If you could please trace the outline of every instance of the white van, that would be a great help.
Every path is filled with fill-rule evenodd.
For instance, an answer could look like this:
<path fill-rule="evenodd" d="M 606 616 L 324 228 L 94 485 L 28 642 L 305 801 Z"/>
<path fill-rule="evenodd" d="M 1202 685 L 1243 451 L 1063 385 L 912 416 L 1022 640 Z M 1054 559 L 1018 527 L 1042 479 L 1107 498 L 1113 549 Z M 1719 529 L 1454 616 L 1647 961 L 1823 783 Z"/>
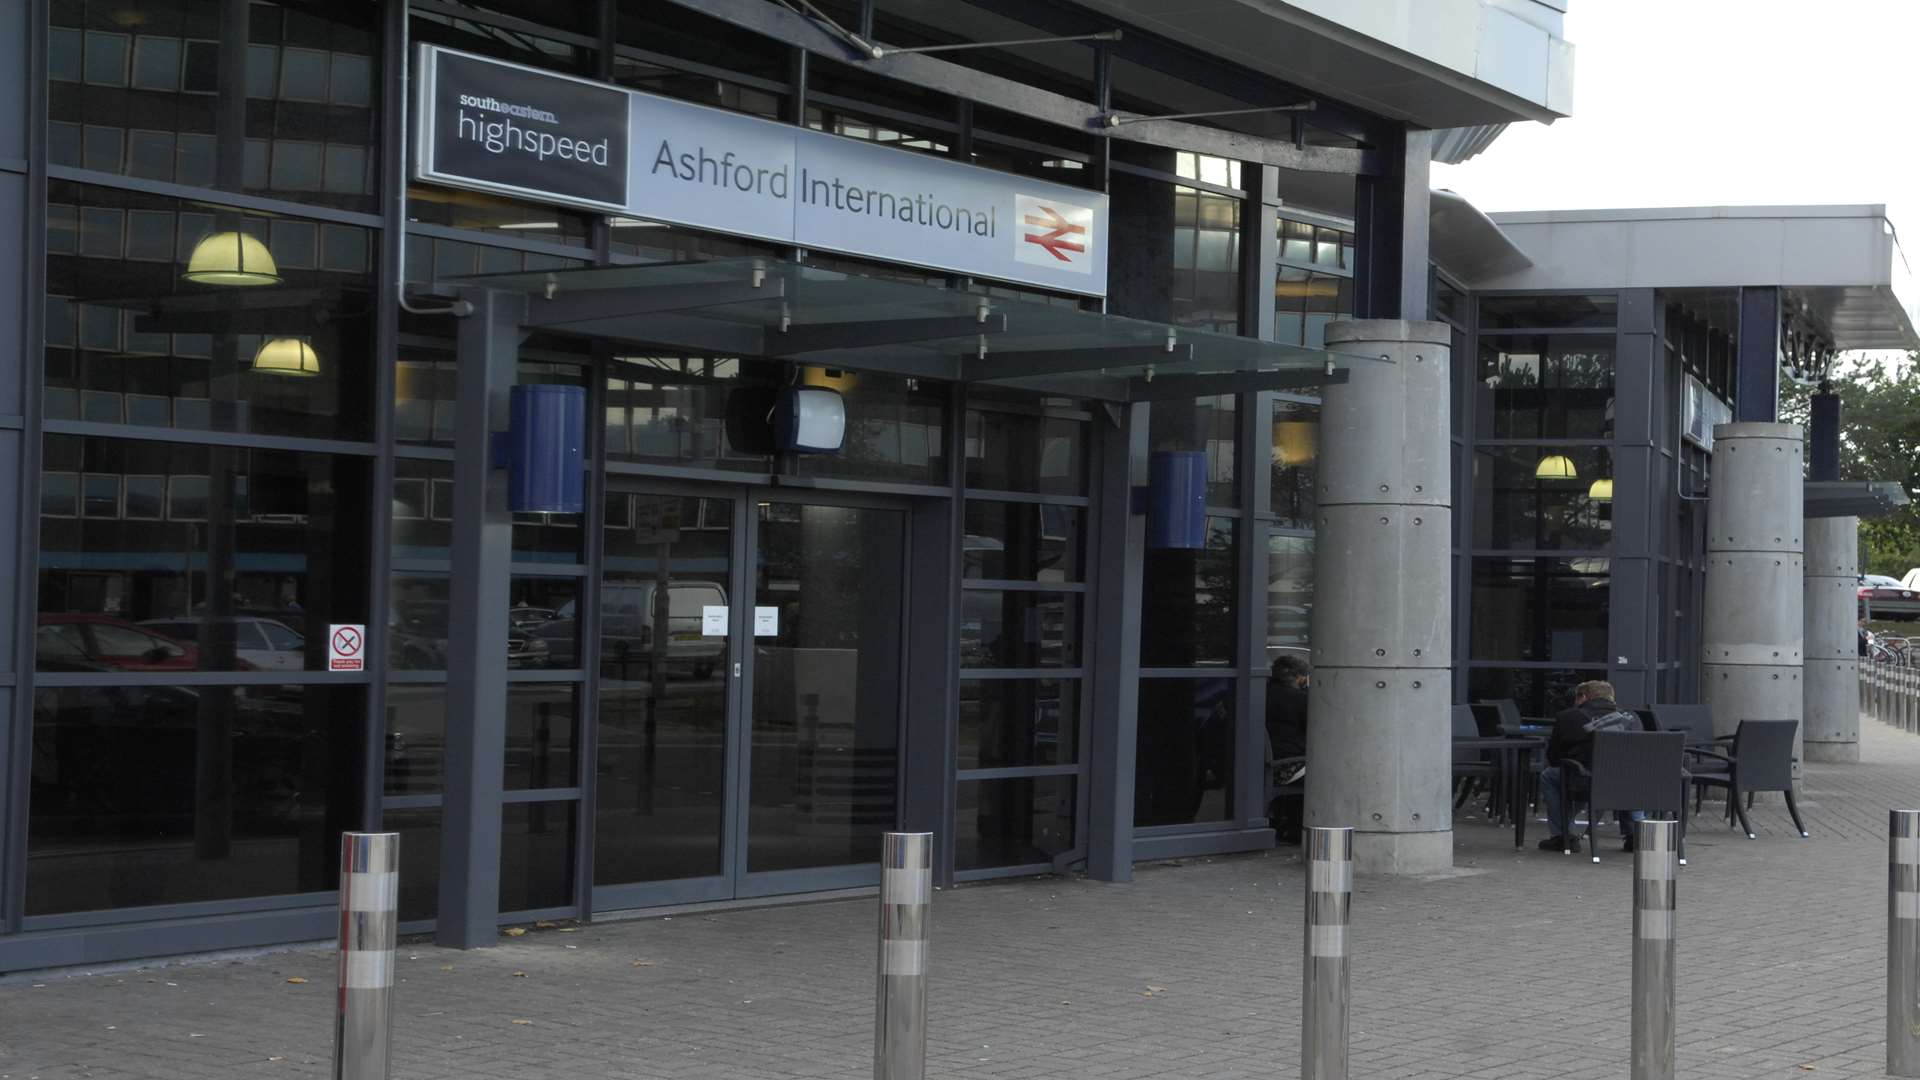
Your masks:
<path fill-rule="evenodd" d="M 654 652 L 654 616 L 658 584 L 650 582 L 603 582 L 600 593 L 601 665 L 616 670 L 616 677 L 642 677 L 649 672 Z M 699 581 L 673 581 L 669 585 L 667 637 L 663 645 L 669 669 L 690 669 L 695 678 L 708 678 L 726 652 L 726 637 L 702 634 L 704 608 L 727 606 L 726 589 L 715 583 Z M 576 602 L 569 601 L 556 611 L 556 621 L 576 618 Z"/>

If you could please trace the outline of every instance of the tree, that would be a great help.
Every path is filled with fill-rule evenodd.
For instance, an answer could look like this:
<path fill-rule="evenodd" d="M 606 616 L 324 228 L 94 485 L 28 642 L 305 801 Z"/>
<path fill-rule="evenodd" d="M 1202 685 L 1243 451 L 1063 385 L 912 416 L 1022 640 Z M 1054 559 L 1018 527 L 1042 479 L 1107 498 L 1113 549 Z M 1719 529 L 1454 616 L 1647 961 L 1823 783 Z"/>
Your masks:
<path fill-rule="evenodd" d="M 1901 576 L 1920 564 L 1920 351 L 1898 361 L 1883 363 L 1858 357 L 1832 374 L 1832 387 L 1841 399 L 1841 480 L 1897 480 L 1912 501 L 1889 517 L 1861 521 L 1862 572 Z M 1806 424 L 1812 388 L 1793 384 L 1782 392 L 1781 419 Z"/>

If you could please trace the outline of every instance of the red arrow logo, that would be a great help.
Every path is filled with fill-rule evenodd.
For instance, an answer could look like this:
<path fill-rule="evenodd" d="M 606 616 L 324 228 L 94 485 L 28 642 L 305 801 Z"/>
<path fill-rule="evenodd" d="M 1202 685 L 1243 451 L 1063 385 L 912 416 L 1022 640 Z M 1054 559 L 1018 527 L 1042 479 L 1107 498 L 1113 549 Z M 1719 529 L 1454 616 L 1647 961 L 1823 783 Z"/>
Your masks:
<path fill-rule="evenodd" d="M 1026 242 L 1037 244 L 1062 262 L 1071 262 L 1070 257 L 1063 252 L 1085 253 L 1085 245 L 1065 238 L 1072 235 L 1084 235 L 1088 232 L 1086 226 L 1069 223 L 1054 207 L 1044 206 L 1038 207 L 1045 217 L 1028 214 L 1024 217 L 1025 224 L 1049 231 L 1041 233 L 1029 232 L 1022 236 Z"/>

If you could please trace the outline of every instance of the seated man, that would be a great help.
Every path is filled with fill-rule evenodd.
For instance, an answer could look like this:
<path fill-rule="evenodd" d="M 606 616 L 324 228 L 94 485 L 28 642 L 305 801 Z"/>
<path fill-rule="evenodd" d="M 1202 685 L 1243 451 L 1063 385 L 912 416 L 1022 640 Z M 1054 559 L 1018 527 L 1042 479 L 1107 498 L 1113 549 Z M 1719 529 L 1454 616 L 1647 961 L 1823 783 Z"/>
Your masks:
<path fill-rule="evenodd" d="M 1551 835 L 1539 843 L 1540 850 L 1559 851 L 1567 847 L 1568 822 L 1561 820 L 1561 793 L 1566 782 L 1562 763 L 1570 760 L 1590 769 L 1595 732 L 1611 730 L 1638 731 L 1643 727 L 1638 716 L 1617 706 L 1611 683 L 1596 680 L 1581 683 L 1574 689 L 1574 706 L 1557 714 L 1546 751 L 1547 768 L 1541 774 L 1541 794 L 1549 818 Z M 1641 811 L 1632 811 L 1630 815 L 1617 813 L 1626 851 L 1634 850 L 1630 821 L 1638 821 L 1645 816 Z"/>
<path fill-rule="evenodd" d="M 1298 655 L 1284 654 L 1274 660 L 1267 690 L 1265 721 L 1271 756 L 1274 760 L 1303 757 L 1306 752 L 1306 736 L 1308 713 L 1308 685 L 1311 669 L 1309 664 Z M 1298 842 L 1302 820 L 1303 800 L 1299 794 L 1283 794 L 1275 799 L 1270 814 L 1280 842 L 1290 844 Z M 1274 777 L 1276 783 L 1286 785 L 1295 783 L 1304 775 L 1305 765 L 1293 764 Z"/>

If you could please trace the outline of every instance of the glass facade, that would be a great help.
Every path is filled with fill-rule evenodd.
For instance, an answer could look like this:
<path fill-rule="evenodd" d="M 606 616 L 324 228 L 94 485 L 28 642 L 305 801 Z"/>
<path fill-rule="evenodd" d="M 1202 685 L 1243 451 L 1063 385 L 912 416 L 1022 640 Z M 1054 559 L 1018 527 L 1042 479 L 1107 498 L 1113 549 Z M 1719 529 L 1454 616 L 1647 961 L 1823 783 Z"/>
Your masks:
<path fill-rule="evenodd" d="M 9 938 L 81 923 L 107 925 L 285 911 L 323 922 L 332 907 L 339 831 L 382 827 L 402 833 L 401 918 L 418 931 L 439 915 L 441 845 L 459 839 L 447 774 L 474 722 L 460 711 L 463 512 L 455 462 L 477 444 L 457 421 L 456 319 L 394 309 L 395 287 L 489 274 L 743 256 L 793 258 L 791 249 L 659 222 L 409 183 L 403 222 L 387 188 L 400 104 L 386 98 L 384 9 L 170 0 L 134 12 L 92 0 L 56 0 L 46 11 L 48 180 L 32 319 L 44 337 L 22 380 L 37 400 L 16 426 L 34 450 L 22 567 L 37 599 L 30 642 L 15 642 L 17 777 L 29 809 L 16 837 L 25 872 L 0 881 L 0 970 Z M 1255 846 L 1266 818 L 1246 752 L 1271 659 L 1309 645 L 1318 406 L 1311 397 L 1249 391 L 1154 403 L 1131 419 L 1096 402 L 835 366 L 829 353 L 801 365 L 677 346 L 541 333 L 520 343 L 517 381 L 583 387 L 588 397 L 586 513 L 512 515 L 500 705 L 499 911 L 530 918 L 860 884 L 870 878 L 878 833 L 933 815 L 953 839 L 945 876 L 988 877 L 1079 863 L 1088 857 L 1096 719 L 1119 676 L 1139 692 L 1135 826 L 1160 839 L 1237 829 Z M 1271 291 L 1277 339 L 1312 345 L 1352 308 L 1353 232 L 1277 217 L 1242 162 L 1119 139 L 1100 163 L 1102 140 L 819 58 L 796 75 L 789 47 L 686 8 L 558 7 L 513 3 L 414 7 L 408 33 L 430 43 L 1068 186 L 1104 187 L 1113 200 L 1109 312 L 1229 334 L 1264 334 Z M 1100 492 L 1130 467 L 1128 436 L 1207 457 L 1205 545 L 1121 560 Z M 848 421 L 840 454 L 774 454 L 739 423 L 794 383 L 839 391 Z M 1093 308 L 1095 300 L 826 253 L 807 253 L 814 265 L 963 289 L 985 298 Z M 1106 585 L 1116 566 L 1139 576 L 1147 632 L 1121 658 Z M 340 623 L 364 625 L 373 645 L 363 670 L 334 670 L 326 644 Z M 951 713 L 925 708 L 913 675 L 932 670 Z M 1266 636 L 1254 608 L 1266 579 Z"/>

